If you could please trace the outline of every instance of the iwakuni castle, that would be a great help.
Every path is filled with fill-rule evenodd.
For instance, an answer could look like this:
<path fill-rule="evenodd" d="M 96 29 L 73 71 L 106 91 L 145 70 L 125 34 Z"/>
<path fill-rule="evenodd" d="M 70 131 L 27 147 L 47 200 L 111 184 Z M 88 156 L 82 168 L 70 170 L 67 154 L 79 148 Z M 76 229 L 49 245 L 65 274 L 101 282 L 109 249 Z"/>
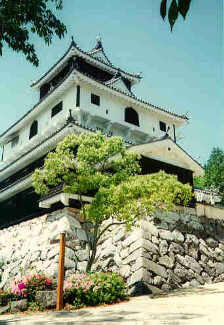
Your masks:
<path fill-rule="evenodd" d="M 52 193 L 50 197 L 41 200 L 32 187 L 32 174 L 35 169 L 41 167 L 48 152 L 56 147 L 58 142 L 71 133 L 91 133 L 99 130 L 107 136 L 122 136 L 126 144 L 128 150 L 137 151 L 141 156 L 141 165 L 143 174 L 164 170 L 168 173 L 176 174 L 181 182 L 193 184 L 193 175 L 203 175 L 204 171 L 200 164 L 189 155 L 177 142 L 177 130 L 188 122 L 188 117 L 154 105 L 136 96 L 132 87 L 140 82 L 142 78 L 139 73 L 132 73 L 124 70 L 111 63 L 103 47 L 102 40 L 98 37 L 94 48 L 88 51 L 82 50 L 73 39 L 68 49 L 58 61 L 40 78 L 31 85 L 32 89 L 39 92 L 39 101 L 23 116 L 0 135 L 0 143 L 3 149 L 0 171 L 0 204 L 1 216 L 0 227 L 6 227 L 44 214 L 56 210 L 62 206 L 71 205 L 75 207 L 75 201 L 57 199 L 58 192 Z"/>

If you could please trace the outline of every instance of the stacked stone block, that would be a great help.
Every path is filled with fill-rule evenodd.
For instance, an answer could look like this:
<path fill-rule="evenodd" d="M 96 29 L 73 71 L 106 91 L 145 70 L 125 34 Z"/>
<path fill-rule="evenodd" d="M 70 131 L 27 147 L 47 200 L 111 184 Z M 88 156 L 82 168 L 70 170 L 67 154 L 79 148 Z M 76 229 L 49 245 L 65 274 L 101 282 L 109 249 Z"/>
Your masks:
<path fill-rule="evenodd" d="M 174 211 L 167 214 L 158 210 L 154 215 L 142 217 L 137 227 L 127 233 L 123 225 L 112 227 L 105 233 L 99 244 L 93 270 L 98 271 L 114 271 L 120 273 L 126 280 L 131 294 L 135 294 L 152 292 L 157 293 L 178 288 L 196 286 L 224 280 L 224 221 L 220 220 L 201 218 L 196 217 L 192 208 L 181 212 Z M 58 269 L 59 245 L 58 241 L 60 232 L 65 231 L 68 239 L 66 243 L 65 276 L 78 272 L 85 272 L 88 256 L 86 237 L 79 217 L 68 209 L 64 209 L 54 213 L 21 223 L 6 229 L 0 230 L 0 266 L 1 288 L 6 287 L 13 278 L 20 273 L 33 269 L 38 272 L 43 272 L 56 277 Z"/>

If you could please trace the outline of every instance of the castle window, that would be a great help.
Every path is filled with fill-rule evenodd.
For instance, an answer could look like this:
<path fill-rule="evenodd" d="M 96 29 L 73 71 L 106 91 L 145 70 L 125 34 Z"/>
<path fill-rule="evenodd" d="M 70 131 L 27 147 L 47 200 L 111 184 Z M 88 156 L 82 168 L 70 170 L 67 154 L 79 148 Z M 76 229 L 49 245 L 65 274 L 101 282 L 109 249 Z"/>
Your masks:
<path fill-rule="evenodd" d="M 56 106 L 55 106 L 52 108 L 51 113 L 51 118 L 52 118 L 61 111 L 62 111 L 63 106 L 63 102 L 58 103 Z"/>
<path fill-rule="evenodd" d="M 78 84 L 77 86 L 76 101 L 76 107 L 80 107 L 80 87 Z"/>
<path fill-rule="evenodd" d="M 159 122 L 160 128 L 160 130 L 166 132 L 166 123 L 161 121 Z"/>
<path fill-rule="evenodd" d="M 35 136 L 38 132 L 38 121 L 35 120 L 35 122 L 34 120 L 30 128 L 30 132 L 29 139 L 30 139 Z"/>
<path fill-rule="evenodd" d="M 11 146 L 12 148 L 16 146 L 18 144 L 19 140 L 19 135 L 18 135 L 14 137 L 11 142 Z"/>
<path fill-rule="evenodd" d="M 127 122 L 137 126 L 139 126 L 139 118 L 138 114 L 134 109 L 130 107 L 126 107 L 125 110 L 125 122 Z"/>
<path fill-rule="evenodd" d="M 99 106 L 100 106 L 100 96 L 93 94 L 91 94 L 91 103 L 96 105 Z"/>

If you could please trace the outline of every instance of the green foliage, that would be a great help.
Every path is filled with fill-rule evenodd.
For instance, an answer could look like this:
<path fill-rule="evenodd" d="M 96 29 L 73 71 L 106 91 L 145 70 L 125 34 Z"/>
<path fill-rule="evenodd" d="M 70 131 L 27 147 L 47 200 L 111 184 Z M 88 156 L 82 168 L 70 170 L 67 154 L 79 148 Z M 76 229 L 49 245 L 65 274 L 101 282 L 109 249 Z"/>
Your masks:
<path fill-rule="evenodd" d="M 36 312 L 40 311 L 44 311 L 44 306 L 34 301 L 30 302 L 28 302 L 28 311 Z"/>
<path fill-rule="evenodd" d="M 164 20 L 167 15 L 167 2 L 169 1 L 170 5 L 168 11 L 168 18 L 171 30 L 172 31 L 174 25 L 177 19 L 179 14 L 185 19 L 188 12 L 190 8 L 191 2 L 191 0 L 170 0 L 161 0 L 160 9 L 160 15 Z"/>
<path fill-rule="evenodd" d="M 222 192 L 224 192 L 224 150 L 215 147 L 212 151 L 208 160 L 205 167 L 205 172 L 206 186 L 208 187 L 213 186 L 218 189 Z"/>
<path fill-rule="evenodd" d="M 39 275 L 34 275 L 31 277 L 27 279 L 26 288 L 26 292 L 28 301 L 35 301 L 36 292 L 38 291 L 53 290 L 55 289 L 55 286 L 52 279 L 48 277 L 47 277 L 43 274 L 37 274 Z"/>
<path fill-rule="evenodd" d="M 53 290 L 55 289 L 55 285 L 52 278 L 50 278 L 41 273 L 39 274 L 28 274 L 20 278 L 17 278 L 11 282 L 10 287 L 10 291 L 13 297 L 11 298 L 14 300 L 19 300 L 25 298 L 23 297 L 27 298 L 28 302 L 34 302 L 35 300 L 36 292 L 38 291 Z"/>
<path fill-rule="evenodd" d="M 195 176 L 194 179 L 194 188 L 201 189 L 205 189 L 206 187 L 206 180 L 204 176 Z"/>
<path fill-rule="evenodd" d="M 127 291 L 127 287 L 125 282 L 122 277 L 115 273 L 102 273 L 82 274 L 75 274 L 65 281 L 64 290 L 64 302 L 70 304 L 76 308 L 80 308 L 86 306 L 93 306 L 101 304 L 109 304 L 127 299 L 128 298 Z"/>
<path fill-rule="evenodd" d="M 136 223 L 136 221 L 143 214 L 154 212 L 158 208 L 168 211 L 174 208 L 175 204 L 180 204 L 187 205 L 192 197 L 192 189 L 190 185 L 180 183 L 175 175 L 169 175 L 162 171 L 148 175 L 144 175 L 132 176 L 127 180 L 118 185 L 113 185 L 109 188 L 103 188 L 98 191 L 93 200 L 86 208 L 86 219 L 93 222 L 97 217 L 102 216 L 105 220 L 111 216 L 116 216 L 116 220 L 125 222 L 125 223 L 129 231 Z"/>
<path fill-rule="evenodd" d="M 1 272 L 1 269 L 3 268 L 4 264 L 4 263 L 1 259 L 0 261 L 0 270 Z M 1 283 L 2 276 L 0 272 L 0 275 L 0 281 Z"/>
<path fill-rule="evenodd" d="M 126 224 L 128 230 L 133 226 L 143 213 L 153 212 L 157 208 L 168 210 L 173 208 L 174 204 L 182 203 L 186 205 L 190 200 L 192 196 L 190 186 L 181 184 L 175 176 L 160 172 L 156 174 L 140 176 L 135 175 L 140 172 L 139 162 L 140 156 L 136 153 L 126 151 L 124 143 L 121 137 L 114 137 L 108 138 L 100 133 L 85 135 L 86 134 L 75 135 L 70 135 L 57 145 L 55 152 L 49 153 L 44 163 L 44 168 L 35 170 L 33 177 L 33 185 L 37 194 L 47 194 L 52 187 L 63 184 L 65 192 L 74 194 L 78 194 L 81 205 L 81 211 L 84 221 L 84 228 L 88 241 L 90 256 L 86 271 L 90 270 L 95 258 L 97 246 L 100 238 L 107 229 L 114 224 Z M 93 199 L 90 204 L 84 204 L 82 194 L 92 195 Z M 112 220 L 104 229 L 101 224 L 106 220 L 110 220 L 112 216 Z M 88 222 L 92 222 L 93 226 L 90 230 L 86 227 Z"/>
<path fill-rule="evenodd" d="M 96 191 L 103 187 L 108 188 L 112 185 L 117 185 L 121 182 L 126 180 L 133 175 L 141 171 L 138 163 L 139 155 L 135 153 L 126 151 L 125 146 L 121 137 L 114 137 L 108 138 L 99 132 L 88 135 L 83 134 L 77 135 L 70 135 L 57 145 L 56 151 L 49 153 L 44 163 L 44 169 L 40 170 L 36 169 L 33 175 L 33 185 L 37 194 L 47 194 L 51 187 L 56 186 L 60 184 L 64 184 L 64 190 L 69 193 L 80 193 L 85 194 L 91 191 Z"/>
<path fill-rule="evenodd" d="M 35 50 L 34 46 L 30 41 L 30 33 L 36 34 L 45 41 L 48 46 L 52 41 L 53 36 L 56 35 L 61 39 L 66 32 L 66 27 L 55 15 L 53 11 L 62 9 L 62 0 L 0 0 L 0 54 L 1 56 L 4 43 L 5 43 L 14 51 L 23 53 L 28 61 L 32 63 L 33 65 L 38 66 L 39 62 Z"/>
<path fill-rule="evenodd" d="M 9 291 L 0 290 L 0 306 L 5 306 L 9 304 L 9 302 L 13 300 L 13 294 L 8 290 Z"/>
<path fill-rule="evenodd" d="M 215 147 L 214 146 L 208 160 L 205 165 L 205 173 L 204 177 L 195 177 L 194 180 L 194 187 L 201 189 L 208 189 L 213 188 L 219 191 L 219 192 L 222 197 L 222 203 L 224 203 L 224 152 L 221 148 Z"/>

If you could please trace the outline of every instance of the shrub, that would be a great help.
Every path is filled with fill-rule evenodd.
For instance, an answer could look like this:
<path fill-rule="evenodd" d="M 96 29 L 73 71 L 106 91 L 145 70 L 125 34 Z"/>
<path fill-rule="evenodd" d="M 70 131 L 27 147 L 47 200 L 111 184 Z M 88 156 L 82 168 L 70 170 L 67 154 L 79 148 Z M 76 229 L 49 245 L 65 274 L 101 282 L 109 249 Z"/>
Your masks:
<path fill-rule="evenodd" d="M 32 302 L 35 301 L 35 296 L 37 291 L 52 290 L 56 289 L 52 279 L 48 277 L 43 274 L 29 274 L 20 278 L 16 278 L 10 285 L 9 289 L 13 296 L 13 300 L 17 300 L 25 298 L 24 297 L 28 299 L 28 302 Z"/>
<path fill-rule="evenodd" d="M 8 304 L 12 299 L 13 301 L 13 295 L 10 291 L 6 291 L 0 290 L 0 306 L 4 306 L 8 305 Z"/>
<path fill-rule="evenodd" d="M 44 311 L 44 309 L 43 305 L 40 304 L 36 302 L 29 302 L 28 305 L 28 311 L 36 312 L 40 311 Z"/>
<path fill-rule="evenodd" d="M 107 273 L 99 272 L 101 273 L 79 274 L 75 274 L 66 280 L 64 284 L 64 302 L 70 304 L 76 308 L 80 308 L 86 306 L 92 306 L 102 304 L 110 304 L 114 302 L 118 302 L 124 300 L 128 298 L 127 291 L 127 287 L 125 282 L 122 277 L 115 273 Z"/>
<path fill-rule="evenodd" d="M 0 260 L 0 283 L 2 279 L 2 273 L 1 269 L 3 268 L 4 264 L 3 260 Z"/>

